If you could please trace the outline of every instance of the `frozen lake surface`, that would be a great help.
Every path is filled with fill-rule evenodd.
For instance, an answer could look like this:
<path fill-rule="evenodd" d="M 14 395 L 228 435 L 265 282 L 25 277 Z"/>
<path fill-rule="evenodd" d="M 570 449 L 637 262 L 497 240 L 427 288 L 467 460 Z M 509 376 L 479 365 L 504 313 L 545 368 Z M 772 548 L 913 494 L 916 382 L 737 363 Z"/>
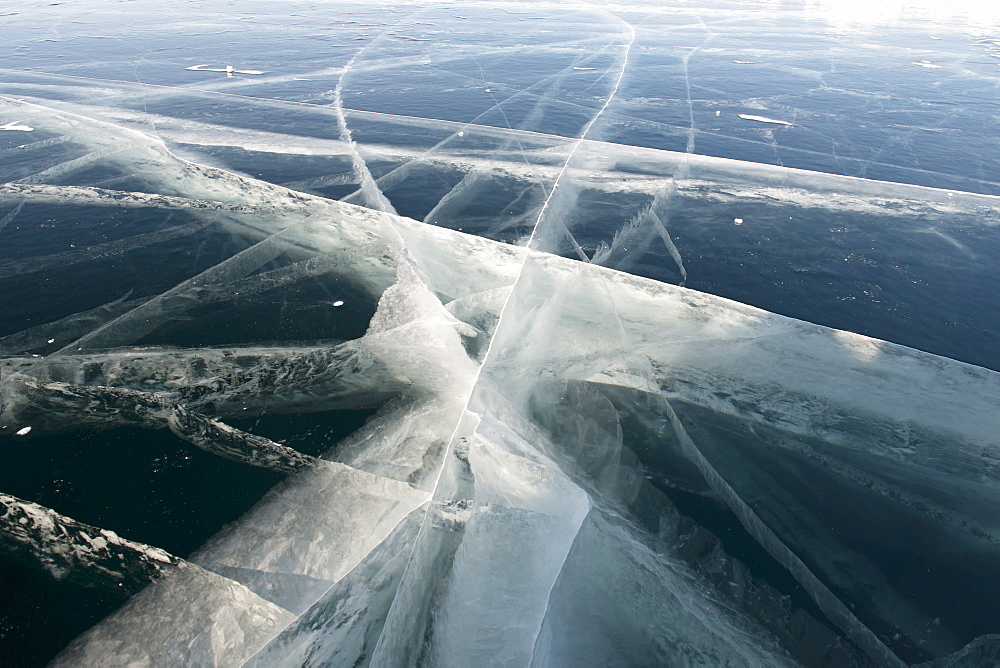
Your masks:
<path fill-rule="evenodd" d="M 1000 120 L 1000 11 L 970 5 L 872 8 L 822 3 L 345 3 L 177 3 L 25 2 L 0 14 L 0 664 L 107 665 L 109 657 L 152 665 L 914 665 L 989 665 L 1000 658 L 1000 347 Z"/>

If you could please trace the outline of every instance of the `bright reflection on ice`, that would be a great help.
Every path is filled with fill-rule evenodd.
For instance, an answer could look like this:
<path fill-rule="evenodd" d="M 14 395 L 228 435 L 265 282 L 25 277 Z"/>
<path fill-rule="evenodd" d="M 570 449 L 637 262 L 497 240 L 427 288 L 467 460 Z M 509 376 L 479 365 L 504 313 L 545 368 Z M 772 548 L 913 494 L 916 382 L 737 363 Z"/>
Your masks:
<path fill-rule="evenodd" d="M 860 336 L 849 332 L 835 331 L 834 336 L 845 348 L 852 351 L 861 359 L 867 361 L 873 360 L 881 354 L 885 342 Z"/>
<path fill-rule="evenodd" d="M 994 28 L 1000 25 L 1000 11 L 991 0 L 959 0 L 945 4 L 931 0 L 885 0 L 878 2 L 867 2 L 863 0 L 806 0 L 805 4 L 809 11 L 814 12 L 838 29 L 859 29 L 881 25 L 890 25 L 913 20 L 950 25 L 963 24 L 979 28 Z"/>

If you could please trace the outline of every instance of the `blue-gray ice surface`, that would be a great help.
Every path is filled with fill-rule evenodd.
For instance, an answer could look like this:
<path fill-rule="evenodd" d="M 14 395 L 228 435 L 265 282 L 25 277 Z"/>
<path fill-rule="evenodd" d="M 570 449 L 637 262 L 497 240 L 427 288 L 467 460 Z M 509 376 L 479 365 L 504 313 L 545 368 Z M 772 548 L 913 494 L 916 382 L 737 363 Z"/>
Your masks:
<path fill-rule="evenodd" d="M 167 523 L 136 538 L 106 527 L 52 480 L 35 496 L 0 487 L 1 554 L 60 581 L 136 594 L 63 648 L 54 665 L 809 665 L 988 665 L 1000 653 L 1000 507 L 999 200 L 995 125 L 971 121 L 983 86 L 997 87 L 999 43 L 988 39 L 992 17 L 958 15 L 962 25 L 891 23 L 882 47 L 860 26 L 821 6 L 787 15 L 714 3 L 682 5 L 485 2 L 459 5 L 272 6 L 261 3 L 122 25 L 100 4 L 64 10 L 80 23 L 13 16 L 27 49 L 0 49 L 0 214 L 0 443 L 12 453 L 120 433 L 152 438 L 268 476 L 265 494 L 177 555 L 163 549 Z M 69 66 L 51 50 L 102 38 L 118 45 Z M 975 166 L 934 132 L 980 152 Z M 168 453 L 157 470 L 197 466 Z M 139 56 L 123 45 L 138 33 L 146 40 Z M 184 507 L 181 523 L 208 511 Z M 216 41 L 219 24 L 239 39 Z M 958 101 L 943 110 L 932 94 Z"/>

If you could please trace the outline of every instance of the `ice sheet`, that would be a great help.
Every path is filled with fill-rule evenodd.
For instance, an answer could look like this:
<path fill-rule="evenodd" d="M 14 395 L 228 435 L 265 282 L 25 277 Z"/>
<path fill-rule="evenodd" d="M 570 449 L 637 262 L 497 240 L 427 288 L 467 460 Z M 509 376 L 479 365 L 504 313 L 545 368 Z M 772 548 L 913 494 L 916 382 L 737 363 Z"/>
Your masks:
<path fill-rule="evenodd" d="M 44 67 L 1 46 L 0 116 L 0 149 L 0 439 L 9 452 L 141 428 L 285 476 L 262 498 L 215 528 L 215 534 L 151 584 L 64 649 L 56 664 L 350 665 L 865 665 L 897 665 L 989 654 L 1000 623 L 991 595 L 1000 585 L 997 309 L 1000 206 L 993 133 L 976 114 L 998 74 L 981 62 L 997 49 L 974 18 L 915 52 L 907 43 L 949 25 L 886 18 L 884 45 L 804 4 L 783 19 L 762 6 L 486 2 L 463 5 L 288 6 L 279 20 L 270 4 L 191 10 L 184 52 L 170 42 L 180 23 L 99 23 L 105 9 L 83 2 L 50 34 L 25 17 L 15 18 Z M 31 500 L 2 497 L 43 524 L 103 531 L 58 512 L 73 494 L 56 470 Z M 6 513 L 0 532 L 20 536 L 20 559 L 41 568 L 89 542 L 20 531 L 23 513 Z M 146 36 L 151 46 L 65 67 L 50 50 L 94 37 Z M 85 548 L 69 570 L 85 585 L 110 577 Z M 280 24 L 286 42 L 318 46 L 275 54 L 263 26 Z M 227 54 L 211 40 L 221 20 L 242 42 Z M 121 554 L 161 554 L 125 536 Z"/>

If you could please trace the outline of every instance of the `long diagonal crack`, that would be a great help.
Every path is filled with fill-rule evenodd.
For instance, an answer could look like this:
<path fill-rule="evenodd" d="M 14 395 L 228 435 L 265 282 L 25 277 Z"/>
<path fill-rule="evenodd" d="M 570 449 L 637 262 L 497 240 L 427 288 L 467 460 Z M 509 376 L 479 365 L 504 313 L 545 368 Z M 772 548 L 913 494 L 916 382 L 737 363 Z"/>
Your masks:
<path fill-rule="evenodd" d="M 583 143 L 597 120 L 608 107 L 616 94 L 625 74 L 629 53 L 635 38 L 635 29 L 627 23 L 629 36 L 621 64 L 621 68 L 613 88 L 604 103 L 583 129 L 580 137 L 576 140 L 554 182 L 552 189 L 542 206 L 537 217 L 526 249 L 511 288 L 505 299 L 497 322 L 482 362 L 478 367 L 469 388 L 460 416 L 474 414 L 471 408 L 484 370 L 494 359 L 496 353 L 494 347 L 499 332 L 508 324 L 510 317 L 510 309 L 519 284 L 523 281 L 524 272 L 531 253 L 532 242 L 544 220 L 550 204 L 555 193 L 566 174 L 570 163 L 577 150 Z M 432 497 L 436 497 L 442 481 L 445 469 L 456 448 L 459 432 L 465 421 L 460 417 L 456 424 L 448 441 L 448 445 L 431 491 Z M 428 531 L 432 518 L 429 509 L 425 514 L 400 582 L 400 587 L 413 575 L 412 571 L 415 567 L 416 551 L 422 535 Z M 384 632 L 379 637 L 376 653 L 385 639 Z M 392 615 L 396 607 L 395 600 L 389 614 Z"/>

